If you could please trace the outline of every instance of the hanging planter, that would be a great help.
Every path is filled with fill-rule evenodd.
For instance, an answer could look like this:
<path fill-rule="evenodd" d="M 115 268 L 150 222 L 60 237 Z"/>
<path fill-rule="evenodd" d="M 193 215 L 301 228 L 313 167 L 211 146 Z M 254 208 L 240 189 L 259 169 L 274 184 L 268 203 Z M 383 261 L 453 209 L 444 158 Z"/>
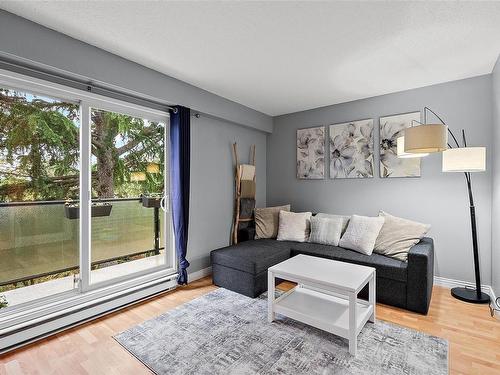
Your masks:
<path fill-rule="evenodd" d="M 91 217 L 105 217 L 110 215 L 112 208 L 112 204 L 105 202 L 95 202 L 97 203 L 92 203 L 91 208 Z M 71 203 L 65 203 L 65 214 L 66 218 L 71 219 L 77 219 L 80 217 L 79 212 L 79 204 Z"/>
<path fill-rule="evenodd" d="M 147 195 L 143 195 L 142 198 L 142 203 L 143 207 L 150 208 L 160 208 L 161 204 L 162 195 L 158 194 L 151 194 Z"/>

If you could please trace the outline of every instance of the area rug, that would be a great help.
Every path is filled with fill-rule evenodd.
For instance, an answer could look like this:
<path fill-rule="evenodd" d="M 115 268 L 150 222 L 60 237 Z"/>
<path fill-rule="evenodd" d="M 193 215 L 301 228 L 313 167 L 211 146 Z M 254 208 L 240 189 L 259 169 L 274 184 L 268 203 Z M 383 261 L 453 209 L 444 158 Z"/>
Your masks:
<path fill-rule="evenodd" d="M 375 324 L 368 323 L 358 337 L 358 349 L 356 358 L 349 354 L 347 340 L 279 315 L 274 323 L 267 323 L 267 300 L 263 298 L 252 299 L 225 289 L 220 288 L 203 296 L 184 304 L 153 319 L 144 322 L 114 337 L 120 344 L 156 374 L 212 374 L 371 374 L 414 374 L 439 375 L 448 373 L 448 345 L 446 340 L 378 320 Z"/>

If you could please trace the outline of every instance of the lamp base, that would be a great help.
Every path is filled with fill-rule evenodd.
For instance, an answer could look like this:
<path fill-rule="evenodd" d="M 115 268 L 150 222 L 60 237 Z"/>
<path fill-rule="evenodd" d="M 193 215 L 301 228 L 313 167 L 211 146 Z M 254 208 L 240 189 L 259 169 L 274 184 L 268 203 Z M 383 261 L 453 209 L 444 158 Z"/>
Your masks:
<path fill-rule="evenodd" d="M 456 298 L 463 301 L 471 303 L 480 304 L 486 304 L 490 302 L 490 298 L 488 294 L 481 291 L 479 297 L 475 289 L 470 289 L 462 287 L 451 288 L 451 295 Z"/>

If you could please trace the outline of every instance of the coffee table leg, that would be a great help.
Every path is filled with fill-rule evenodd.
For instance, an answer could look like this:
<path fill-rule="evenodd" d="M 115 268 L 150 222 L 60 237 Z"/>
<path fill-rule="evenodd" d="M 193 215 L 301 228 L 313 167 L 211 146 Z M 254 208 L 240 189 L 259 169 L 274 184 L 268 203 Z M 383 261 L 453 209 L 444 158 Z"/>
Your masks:
<path fill-rule="evenodd" d="M 376 311 L 375 313 L 376 305 L 376 297 L 375 299 L 376 293 L 376 280 L 375 271 L 372 278 L 369 282 L 369 303 L 372 307 L 372 311 L 373 311 L 369 319 L 369 321 L 375 323 L 376 321 Z"/>
<path fill-rule="evenodd" d="M 275 279 L 273 273 L 270 271 L 268 271 L 268 321 L 272 323 L 275 319 L 274 307 L 275 293 Z"/>
<path fill-rule="evenodd" d="M 357 350 L 357 341 L 356 328 L 357 323 L 356 312 L 356 307 L 357 295 L 354 293 L 350 293 L 349 296 L 349 352 L 355 357 Z"/>

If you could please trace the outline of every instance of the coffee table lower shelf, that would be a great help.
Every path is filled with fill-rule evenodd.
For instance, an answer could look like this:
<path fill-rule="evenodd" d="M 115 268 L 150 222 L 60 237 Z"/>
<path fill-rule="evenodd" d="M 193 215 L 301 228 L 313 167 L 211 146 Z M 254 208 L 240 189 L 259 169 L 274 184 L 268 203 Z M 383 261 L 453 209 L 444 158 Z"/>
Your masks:
<path fill-rule="evenodd" d="M 307 286 L 298 286 L 273 301 L 273 311 L 293 319 L 348 339 L 350 334 L 349 315 L 349 300 L 347 297 L 334 295 L 307 288 Z M 373 307 L 366 301 L 358 300 L 356 303 L 356 318 L 355 335 L 357 336 L 360 332 L 373 313 Z"/>

